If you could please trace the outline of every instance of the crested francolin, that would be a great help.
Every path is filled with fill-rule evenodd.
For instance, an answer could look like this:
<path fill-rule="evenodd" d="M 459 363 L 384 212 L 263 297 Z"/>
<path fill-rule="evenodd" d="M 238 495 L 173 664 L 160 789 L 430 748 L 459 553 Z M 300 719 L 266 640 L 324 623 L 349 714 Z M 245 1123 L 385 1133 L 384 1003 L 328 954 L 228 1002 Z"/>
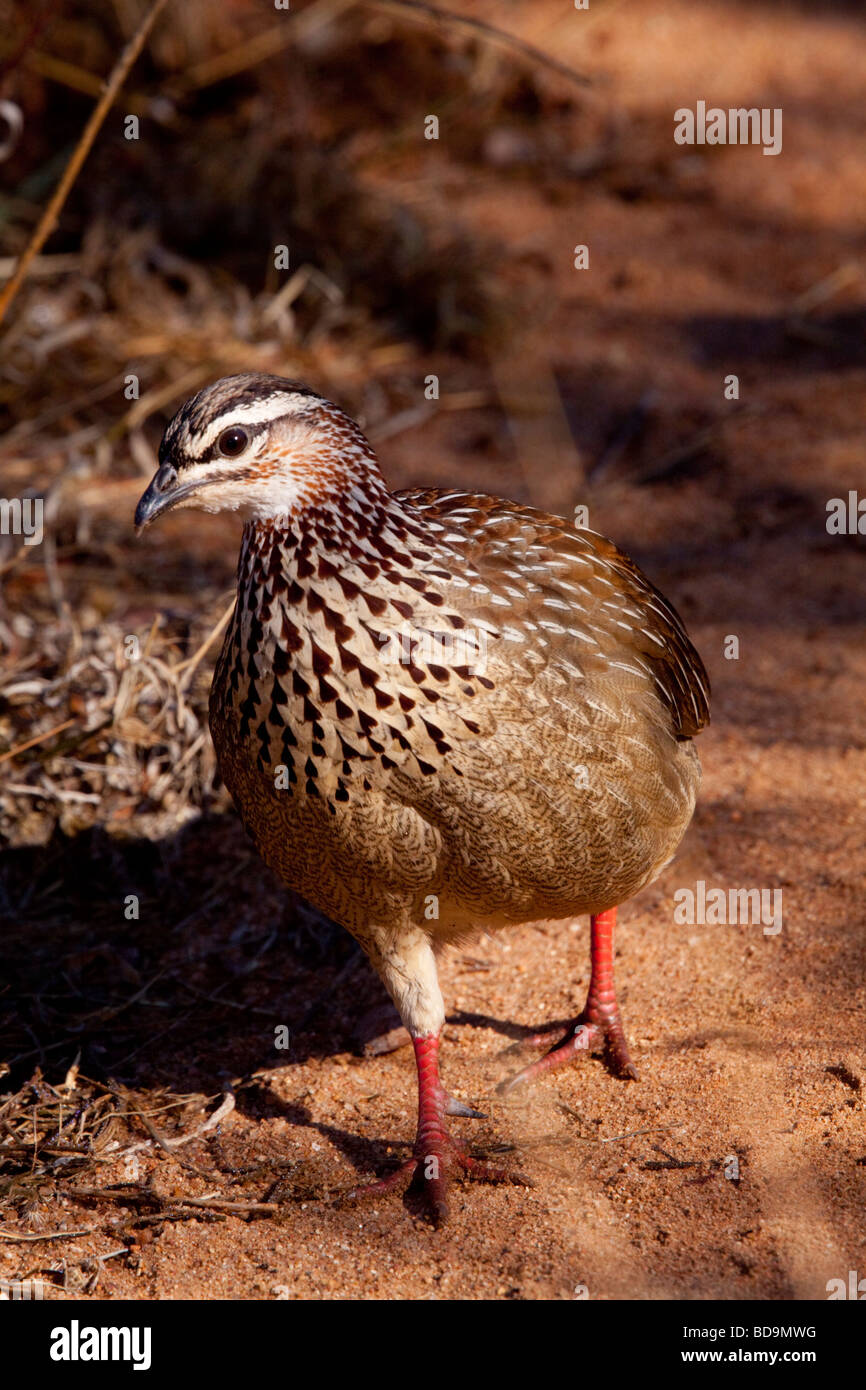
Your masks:
<path fill-rule="evenodd" d="M 236 606 L 214 674 L 208 713 L 221 774 L 263 858 L 288 886 L 352 932 L 381 976 L 412 1038 L 418 1068 L 419 1116 L 414 1156 L 401 1172 L 419 1170 L 435 1217 L 444 1216 L 449 1176 L 456 1170 L 493 1180 L 510 1176 L 469 1158 L 449 1133 L 445 1115 L 476 1113 L 449 1097 L 440 1082 L 437 1051 L 445 1013 L 437 976 L 436 949 L 473 931 L 591 915 L 591 980 L 585 1008 L 564 1041 L 519 1074 L 508 1088 L 602 1043 L 621 1074 L 635 1077 L 613 988 L 613 933 L 617 906 L 655 878 L 673 855 L 691 819 L 701 771 L 691 739 L 709 719 L 707 674 L 674 609 L 624 554 L 602 536 L 514 502 L 455 490 L 389 491 L 368 441 L 344 412 L 303 385 L 274 376 L 247 373 L 219 380 L 186 402 L 166 429 L 155 476 L 137 506 L 138 527 L 177 506 L 237 511 L 244 520 Z"/>

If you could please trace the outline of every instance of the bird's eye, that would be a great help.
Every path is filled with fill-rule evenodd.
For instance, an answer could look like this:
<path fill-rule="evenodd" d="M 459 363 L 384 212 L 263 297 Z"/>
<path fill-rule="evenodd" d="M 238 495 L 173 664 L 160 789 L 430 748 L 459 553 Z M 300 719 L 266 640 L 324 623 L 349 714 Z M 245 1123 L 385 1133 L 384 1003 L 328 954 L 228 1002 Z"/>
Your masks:
<path fill-rule="evenodd" d="M 217 447 L 223 456 L 232 458 L 240 455 L 246 447 L 248 442 L 248 436 L 246 431 L 239 427 L 232 427 L 225 430 L 219 437 Z"/>

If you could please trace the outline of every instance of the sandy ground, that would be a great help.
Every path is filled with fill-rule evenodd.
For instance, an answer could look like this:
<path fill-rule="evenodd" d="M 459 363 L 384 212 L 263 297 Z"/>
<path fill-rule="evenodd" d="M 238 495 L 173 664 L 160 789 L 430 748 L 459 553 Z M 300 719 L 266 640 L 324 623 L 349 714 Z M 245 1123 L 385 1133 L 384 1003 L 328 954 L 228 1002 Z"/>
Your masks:
<path fill-rule="evenodd" d="M 601 103 L 616 113 L 627 170 L 564 184 L 507 163 L 470 177 L 436 149 L 427 183 L 415 158 L 387 172 L 428 196 L 448 196 L 457 216 L 492 239 L 501 261 L 490 269 L 534 305 L 527 333 L 487 366 L 439 359 L 444 392 L 496 388 L 512 410 L 442 413 L 381 447 L 393 484 L 457 482 L 567 511 L 585 501 L 592 524 L 630 552 L 679 607 L 712 675 L 713 726 L 699 738 L 705 780 L 694 821 L 675 864 L 621 913 L 617 978 L 640 1083 L 622 1083 L 589 1058 L 506 1104 L 492 1093 L 515 1062 L 502 1053 L 535 1024 L 577 1014 L 588 982 L 588 925 L 526 927 L 451 953 L 444 961 L 446 1084 L 487 1112 L 484 1121 L 455 1120 L 455 1133 L 531 1174 L 535 1188 L 454 1186 L 450 1225 L 431 1231 L 411 1197 L 343 1207 L 324 1196 L 382 1171 L 405 1150 L 414 1128 L 414 1066 L 408 1049 L 372 1059 L 358 1055 L 358 1026 L 382 1000 L 365 964 L 339 947 L 302 969 L 275 944 L 238 980 L 216 1029 L 193 1048 L 178 1044 L 164 1015 L 140 1034 L 139 1081 L 212 1098 L 233 1078 L 248 1078 L 220 1131 L 177 1150 L 199 1173 L 154 1146 L 142 1151 L 138 1179 L 163 1193 L 283 1201 L 278 1218 L 232 1215 L 153 1224 L 85 1295 L 100 1298 L 825 1299 L 827 1280 L 866 1270 L 864 879 L 864 538 L 826 533 L 826 501 L 863 486 L 865 133 L 861 25 L 842 8 L 823 11 L 697 3 L 612 5 L 579 17 L 553 5 L 534 39 L 576 64 L 610 75 Z M 228 813 L 188 832 L 202 892 L 208 875 L 240 862 L 243 891 L 172 950 L 231 950 L 238 922 L 265 936 L 286 909 Z M 673 109 L 700 99 L 784 107 L 784 153 L 769 159 L 755 149 L 683 150 L 672 144 Z M 36 1204 L 28 1230 L 91 1229 L 61 1250 L 0 1244 L 0 1274 L 7 1277 L 117 1248 L 111 1225 L 123 1211 L 65 1200 Z M 697 884 L 782 891 L 782 930 L 767 935 L 760 924 L 682 925 L 674 920 L 674 893 Z M 849 276 L 812 309 L 797 297 L 852 263 Z M 171 523 L 193 552 L 215 534 L 201 519 Z M 520 29 L 520 7 L 480 5 L 476 10 Z M 620 449 L 610 443 L 649 390 L 654 394 Z M 572 269 L 574 244 L 590 245 L 590 271 Z M 287 1054 L 268 1043 L 280 1022 L 292 1033 Z M 739 374 L 740 402 L 724 401 L 723 377 Z M 82 1277 L 72 1273 L 66 1295 L 85 1296 Z M 724 655 L 731 635 L 739 640 L 738 660 Z M 99 1181 L 124 1181 L 108 1164 Z"/>

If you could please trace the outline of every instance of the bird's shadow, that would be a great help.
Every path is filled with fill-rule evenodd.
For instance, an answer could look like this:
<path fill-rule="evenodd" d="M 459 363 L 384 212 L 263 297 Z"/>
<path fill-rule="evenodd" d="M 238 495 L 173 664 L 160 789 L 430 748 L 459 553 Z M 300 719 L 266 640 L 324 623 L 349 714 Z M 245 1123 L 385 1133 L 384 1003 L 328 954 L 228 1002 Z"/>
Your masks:
<path fill-rule="evenodd" d="M 379 1173 L 400 1146 L 392 1137 L 369 1139 L 314 1120 L 302 1103 L 287 1102 L 268 1081 L 269 1070 L 348 1052 L 361 1067 L 365 1048 L 400 1023 L 391 1003 L 359 947 L 346 932 L 289 894 L 260 862 L 233 815 L 205 815 L 162 840 L 111 838 L 99 827 L 70 838 L 57 831 L 46 845 L 7 850 L 0 865 L 0 972 L 4 1005 L 0 1019 L 0 1061 L 10 1066 L 10 1084 L 25 1082 L 37 1069 L 54 1084 L 77 1062 L 81 1075 L 135 1089 L 160 1088 L 174 1093 L 213 1092 L 231 1084 L 241 1114 L 278 1117 L 320 1130 L 363 1174 Z M 457 1010 L 448 1016 L 452 1026 L 492 1029 L 513 1045 L 534 1030 L 487 1014 Z"/>

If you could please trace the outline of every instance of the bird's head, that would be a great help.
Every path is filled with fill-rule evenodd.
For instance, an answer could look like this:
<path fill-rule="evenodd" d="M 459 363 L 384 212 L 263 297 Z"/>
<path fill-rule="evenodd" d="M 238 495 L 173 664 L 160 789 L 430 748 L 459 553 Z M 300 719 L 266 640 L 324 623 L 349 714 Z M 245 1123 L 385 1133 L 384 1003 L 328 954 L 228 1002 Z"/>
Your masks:
<path fill-rule="evenodd" d="M 244 374 L 223 378 L 203 389 L 184 404 L 168 425 L 158 451 L 159 467 L 136 507 L 135 524 L 140 529 L 175 507 L 193 507 L 212 512 L 235 510 L 247 521 L 296 516 L 299 510 L 331 499 L 352 503 L 354 493 L 383 487 L 372 448 L 356 424 L 343 411 L 304 385 L 272 375 Z"/>

